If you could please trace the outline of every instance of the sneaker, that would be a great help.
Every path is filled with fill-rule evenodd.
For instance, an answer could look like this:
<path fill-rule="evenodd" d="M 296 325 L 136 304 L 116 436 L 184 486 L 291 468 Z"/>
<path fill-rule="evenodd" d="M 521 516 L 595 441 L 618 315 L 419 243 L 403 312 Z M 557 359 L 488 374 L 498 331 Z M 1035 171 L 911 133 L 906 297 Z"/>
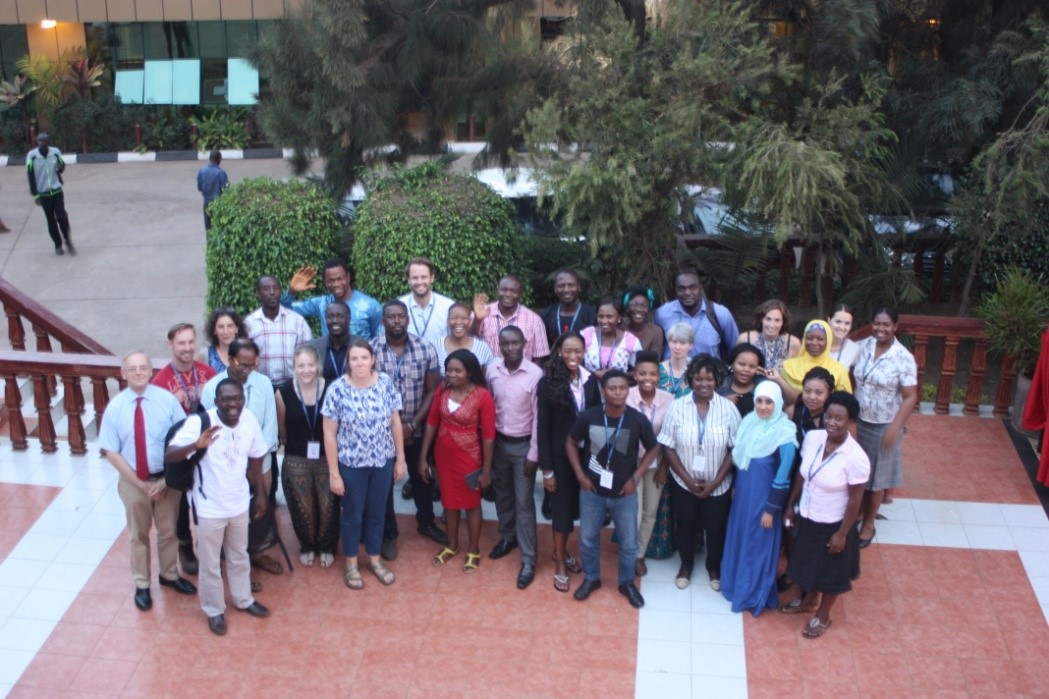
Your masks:
<path fill-rule="evenodd" d="M 449 542 L 447 534 L 431 522 L 431 523 L 424 525 L 419 525 L 418 529 L 418 533 L 429 538 L 441 546 L 447 546 Z"/>
<path fill-rule="evenodd" d="M 65 252 L 62 247 L 57 247 L 56 249 L 55 247 L 55 252 L 56 256 L 62 256 L 66 253 Z"/>
<path fill-rule="evenodd" d="M 67 239 L 65 244 L 68 251 L 70 255 L 75 256 L 77 253 L 76 249 L 72 241 Z"/>
<path fill-rule="evenodd" d="M 412 500 L 414 496 L 413 485 L 409 479 L 402 487 L 402 491 L 401 495 L 404 500 Z"/>

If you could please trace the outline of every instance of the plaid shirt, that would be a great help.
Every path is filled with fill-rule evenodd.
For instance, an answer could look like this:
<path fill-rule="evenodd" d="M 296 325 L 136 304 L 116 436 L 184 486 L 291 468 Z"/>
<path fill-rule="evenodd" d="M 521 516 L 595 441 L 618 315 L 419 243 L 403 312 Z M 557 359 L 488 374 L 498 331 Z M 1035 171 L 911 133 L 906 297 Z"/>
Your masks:
<path fill-rule="evenodd" d="M 533 360 L 548 356 L 550 353 L 545 324 L 539 315 L 520 304 L 512 315 L 508 318 L 503 317 L 498 308 L 498 302 L 488 304 L 489 314 L 482 322 L 480 328 L 481 337 L 488 345 L 496 357 L 502 357 L 499 347 L 499 332 L 506 327 L 512 325 L 518 327 L 522 332 L 526 341 L 524 356 Z"/>
<path fill-rule="evenodd" d="M 431 373 L 439 373 L 439 369 L 436 352 L 431 344 L 409 333 L 403 353 L 400 357 L 388 346 L 386 335 L 381 334 L 370 341 L 375 353 L 377 371 L 389 375 L 402 398 L 403 406 L 400 415 L 409 420 L 416 414 L 426 394 L 426 376 Z"/>
<path fill-rule="evenodd" d="M 280 307 L 276 319 L 271 320 L 264 315 L 260 307 L 245 318 L 245 324 L 250 338 L 258 344 L 260 350 L 258 370 L 265 375 L 275 384 L 281 384 L 293 378 L 293 360 L 295 347 L 312 339 L 312 332 L 303 317 L 284 307 Z"/>

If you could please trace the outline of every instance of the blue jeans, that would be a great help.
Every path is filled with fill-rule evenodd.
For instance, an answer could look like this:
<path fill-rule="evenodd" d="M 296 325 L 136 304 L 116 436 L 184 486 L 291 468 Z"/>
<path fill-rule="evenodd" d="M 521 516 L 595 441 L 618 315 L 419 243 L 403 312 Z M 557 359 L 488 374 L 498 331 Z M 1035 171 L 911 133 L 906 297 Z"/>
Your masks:
<path fill-rule="evenodd" d="M 638 550 L 637 493 L 626 496 L 606 496 L 584 490 L 580 494 L 580 548 L 585 580 L 600 581 L 600 536 L 606 510 L 610 510 L 618 541 L 618 584 L 632 583 L 635 575 L 635 561 Z"/>
<path fill-rule="evenodd" d="M 394 458 L 390 458 L 382 468 L 349 468 L 340 462 L 339 469 L 345 489 L 342 501 L 341 534 L 344 552 L 347 557 L 354 558 L 358 555 L 363 530 L 365 550 L 370 556 L 379 556 L 382 544 L 387 500 L 392 488 Z"/>

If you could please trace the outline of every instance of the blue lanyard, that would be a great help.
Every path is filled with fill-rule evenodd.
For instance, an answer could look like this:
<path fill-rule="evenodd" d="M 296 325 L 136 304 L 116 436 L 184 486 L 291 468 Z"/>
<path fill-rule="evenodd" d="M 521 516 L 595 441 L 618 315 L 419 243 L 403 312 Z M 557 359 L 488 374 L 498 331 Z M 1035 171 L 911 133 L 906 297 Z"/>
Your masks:
<path fill-rule="evenodd" d="M 888 354 L 888 350 L 884 353 L 877 360 L 873 359 L 874 351 L 873 348 L 867 364 L 867 372 L 860 378 L 860 382 L 865 382 L 881 362 L 885 359 Z"/>
<path fill-rule="evenodd" d="M 429 314 L 425 315 L 425 320 L 421 333 L 419 330 L 418 324 L 416 320 L 416 316 L 413 308 L 411 313 L 412 323 L 416 331 L 416 335 L 421 338 L 424 337 L 435 309 L 436 305 L 431 295 L 431 304 L 428 306 Z"/>
<path fill-rule="evenodd" d="M 294 387 L 296 395 L 300 402 L 309 429 L 309 433 L 311 437 L 313 436 L 320 402 L 320 392 L 319 384 L 315 402 L 313 406 L 312 411 L 308 411 L 298 381 L 294 380 Z"/>
<path fill-rule="evenodd" d="M 345 359 L 342 366 L 340 366 L 336 355 L 329 345 L 328 352 L 328 356 L 332 365 L 335 377 L 337 377 L 346 371 L 345 362 Z M 344 348 L 344 349 L 348 348 L 348 345 Z"/>
<path fill-rule="evenodd" d="M 609 427 L 607 414 L 603 412 L 605 438 L 606 442 L 605 446 L 607 455 L 606 464 L 610 461 L 612 451 L 620 433 L 623 423 L 625 415 L 625 409 L 624 413 L 620 415 L 618 422 L 610 440 L 608 434 Z"/>
<path fill-rule="evenodd" d="M 195 363 L 191 370 L 194 390 L 191 395 L 189 388 L 182 378 L 179 371 L 172 364 L 170 365 L 176 380 L 186 396 L 186 398 L 191 412 L 199 401 L 199 376 L 198 378 Z"/>
<path fill-rule="evenodd" d="M 825 448 L 825 444 L 820 446 L 820 449 L 809 464 L 809 473 L 805 480 L 809 482 L 813 481 L 818 474 L 822 471 L 825 466 L 837 456 L 841 452 L 837 451 L 833 452 L 830 456 L 823 460 L 818 468 L 814 471 L 811 470 L 816 461 L 824 452 Z"/>
<path fill-rule="evenodd" d="M 561 334 L 564 334 L 564 332 L 571 332 L 574 328 L 580 313 L 582 306 L 582 302 L 577 301 L 577 308 L 573 316 L 571 321 L 566 330 L 563 330 Z M 560 307 L 558 310 L 558 321 L 565 317 L 564 315 L 560 313 Z"/>

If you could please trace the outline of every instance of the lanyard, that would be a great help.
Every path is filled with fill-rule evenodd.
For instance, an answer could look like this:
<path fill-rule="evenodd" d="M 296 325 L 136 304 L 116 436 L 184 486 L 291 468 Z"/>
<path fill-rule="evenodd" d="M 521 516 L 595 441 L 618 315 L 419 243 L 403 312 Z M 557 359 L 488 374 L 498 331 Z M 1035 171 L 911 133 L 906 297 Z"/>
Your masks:
<path fill-rule="evenodd" d="M 572 394 L 574 403 L 576 404 L 577 412 L 581 412 L 585 406 L 585 390 L 581 373 L 576 380 L 570 380 L 570 391 Z"/>
<path fill-rule="evenodd" d="M 424 337 L 433 315 L 436 304 L 431 296 L 431 302 L 428 307 L 429 313 L 425 315 L 425 320 L 421 333 L 419 329 L 414 308 L 411 313 L 412 323 L 416 331 L 416 335 L 421 338 Z"/>
<path fill-rule="evenodd" d="M 698 410 L 698 404 L 697 408 L 698 438 L 698 446 L 702 448 L 705 436 L 707 418 L 700 418 Z M 708 418 L 710 408 L 708 407 Z"/>
<path fill-rule="evenodd" d="M 320 396 L 319 383 L 315 402 L 311 411 L 308 410 L 298 380 L 294 380 L 294 386 L 296 395 L 300 402 L 309 429 L 309 433 L 311 437 L 313 436 L 320 402 Z"/>
<path fill-rule="evenodd" d="M 620 433 L 623 423 L 625 415 L 625 411 L 620 416 L 610 441 L 608 433 L 609 427 L 607 414 L 603 413 L 605 439 L 606 440 L 605 447 L 607 457 L 605 466 L 607 467 L 611 460 L 612 451 Z"/>
<path fill-rule="evenodd" d="M 192 367 L 191 372 L 194 391 L 190 393 L 189 388 L 182 378 L 180 372 L 171 364 L 171 368 L 175 378 L 181 389 L 185 394 L 191 412 L 199 401 L 199 379 L 195 365 Z"/>
<path fill-rule="evenodd" d="M 868 378 L 878 366 L 886 357 L 888 355 L 888 351 L 884 352 L 876 361 L 873 357 L 874 352 L 873 349 L 867 364 L 867 372 L 860 378 L 860 382 L 865 382 Z"/>
<path fill-rule="evenodd" d="M 834 459 L 840 452 L 836 451 L 822 461 L 819 467 L 814 471 L 811 470 L 816 461 L 824 452 L 825 448 L 825 444 L 820 446 L 820 450 L 809 464 L 808 475 L 806 479 L 806 484 L 812 482 L 828 463 Z"/>
<path fill-rule="evenodd" d="M 597 333 L 598 339 L 598 344 L 597 348 L 598 352 L 598 363 L 601 368 L 606 369 L 610 367 L 614 359 L 616 350 L 620 342 L 617 331 L 614 334 L 614 341 L 612 346 L 609 351 L 608 359 L 607 363 L 602 363 L 601 359 L 601 355 L 603 348 L 603 334 L 599 329 Z"/>
<path fill-rule="evenodd" d="M 562 330 L 562 334 L 570 332 L 574 329 L 582 307 L 582 303 L 577 300 L 577 307 L 571 321 L 569 325 Z M 560 313 L 560 307 L 558 310 L 559 321 L 565 317 L 564 315 Z"/>
<path fill-rule="evenodd" d="M 399 356 L 391 350 L 388 351 L 392 359 L 393 365 L 393 377 L 395 384 L 397 384 L 399 388 L 402 382 L 402 367 L 405 360 L 404 355 Z M 408 351 L 406 347 L 405 352 Z"/>

